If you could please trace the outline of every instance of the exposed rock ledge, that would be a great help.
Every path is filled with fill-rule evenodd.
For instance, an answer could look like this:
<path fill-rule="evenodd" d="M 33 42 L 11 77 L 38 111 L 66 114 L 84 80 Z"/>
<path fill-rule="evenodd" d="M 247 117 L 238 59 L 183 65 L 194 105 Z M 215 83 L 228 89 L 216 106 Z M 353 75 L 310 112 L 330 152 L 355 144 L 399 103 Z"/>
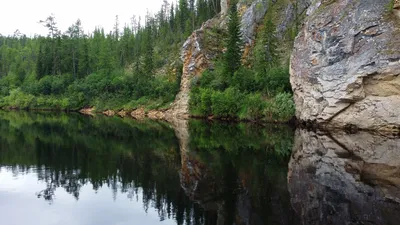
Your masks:
<path fill-rule="evenodd" d="M 396 1 L 395 9 L 390 12 L 387 7 L 391 0 L 367 0 L 359 1 L 338 0 L 334 1 L 315 1 L 313 6 L 314 10 L 309 10 L 309 15 L 301 31 L 297 37 L 291 59 L 291 81 L 294 92 L 297 111 L 295 116 L 304 121 L 314 121 L 331 127 L 340 128 L 350 125 L 361 129 L 376 130 L 400 130 L 400 19 L 394 15 L 398 10 L 398 1 Z"/>

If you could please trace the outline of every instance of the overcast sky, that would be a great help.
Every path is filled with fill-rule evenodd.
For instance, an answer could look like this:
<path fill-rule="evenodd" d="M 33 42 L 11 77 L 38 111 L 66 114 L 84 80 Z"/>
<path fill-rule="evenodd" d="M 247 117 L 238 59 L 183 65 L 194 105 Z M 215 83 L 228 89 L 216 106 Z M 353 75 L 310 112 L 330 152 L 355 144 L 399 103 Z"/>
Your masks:
<path fill-rule="evenodd" d="M 96 26 L 101 26 L 107 31 L 111 30 L 115 21 L 115 16 L 118 14 L 121 28 L 126 23 L 130 24 L 130 18 L 134 15 L 145 17 L 147 9 L 153 13 L 157 12 L 160 8 L 163 0 L 2 0 L 0 16 L 0 34 L 5 35 L 12 35 L 15 30 L 19 29 L 21 33 L 31 36 L 38 34 L 47 35 L 48 32 L 38 21 L 46 19 L 49 15 L 54 14 L 60 30 L 63 32 L 79 18 L 82 22 L 82 25 L 86 32 L 93 31 Z"/>

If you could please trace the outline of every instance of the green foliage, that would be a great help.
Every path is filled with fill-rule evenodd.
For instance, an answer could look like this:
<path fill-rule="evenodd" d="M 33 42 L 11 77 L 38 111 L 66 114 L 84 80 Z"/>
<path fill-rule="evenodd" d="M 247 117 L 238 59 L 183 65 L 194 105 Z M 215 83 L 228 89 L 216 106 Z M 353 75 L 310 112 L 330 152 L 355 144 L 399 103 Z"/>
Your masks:
<path fill-rule="evenodd" d="M 255 66 L 254 65 L 255 70 L 259 73 L 265 73 L 272 68 L 278 66 L 280 61 L 279 56 L 277 49 L 278 43 L 279 43 L 275 33 L 276 28 L 272 21 L 272 19 L 267 15 L 264 20 L 264 25 L 262 30 L 260 39 L 257 42 L 254 52 Z"/>
<path fill-rule="evenodd" d="M 236 117 L 240 109 L 240 104 L 241 96 L 239 92 L 235 89 L 233 88 L 229 88 L 222 92 L 218 91 L 214 91 L 211 96 L 212 112 L 213 115 L 219 118 L 223 118 Z"/>
<path fill-rule="evenodd" d="M 192 87 L 192 91 L 190 97 L 190 111 L 193 115 L 206 117 L 211 116 L 220 119 L 237 119 L 257 121 L 262 120 L 278 122 L 285 122 L 291 119 L 294 115 L 294 106 L 291 94 L 291 88 L 289 80 L 289 71 L 288 66 L 281 66 L 277 48 L 278 41 L 275 35 L 275 27 L 270 17 L 265 17 L 262 34 L 257 41 L 253 54 L 253 67 L 241 66 L 241 60 L 240 25 L 237 20 L 237 12 L 236 5 L 232 4 L 230 11 L 230 18 L 228 26 L 228 35 L 226 45 L 226 52 L 223 58 L 214 62 L 214 68 L 204 71 L 201 77 L 193 79 L 191 83 Z"/>
<path fill-rule="evenodd" d="M 230 4 L 229 15 L 228 13 L 229 18 L 228 25 L 228 37 L 225 46 L 227 50 L 224 56 L 225 70 L 225 76 L 228 82 L 233 75 L 239 68 L 241 64 L 242 51 L 242 46 L 243 44 L 241 39 L 240 22 L 238 13 L 237 8 L 236 0 L 232 0 Z"/>
<path fill-rule="evenodd" d="M 173 100 L 179 88 L 182 66 L 172 62 L 179 61 L 178 57 L 180 48 L 187 37 L 190 33 L 208 19 L 219 13 L 219 0 L 198 0 L 196 7 L 194 1 L 180 0 L 179 6 L 173 7 L 167 13 L 168 1 L 164 1 L 159 12 L 154 16 L 146 15 L 146 24 L 144 25 L 133 16 L 131 25 L 120 29 L 117 16 L 113 31 L 106 33 L 102 28 L 97 28 L 91 33 L 85 34 L 79 19 L 64 32 L 58 29 L 56 18 L 52 15 L 39 22 L 50 31 L 47 37 L 37 36 L 30 38 L 20 34 L 8 37 L 0 36 L 0 97 L 3 107 L 41 108 L 72 109 L 88 106 L 97 106 L 99 110 L 104 108 L 118 109 L 139 103 L 153 107 L 164 107 Z M 24 100 L 29 99 L 34 95 L 34 103 L 37 99 L 37 104 Z M 1 99 L 6 96 L 10 98 Z"/>
<path fill-rule="evenodd" d="M 280 92 L 291 92 L 291 87 L 289 79 L 290 75 L 289 74 L 289 68 L 287 67 L 273 67 L 265 73 L 257 73 L 255 77 L 259 90 L 266 92 L 269 96 L 274 95 Z"/>
<path fill-rule="evenodd" d="M 239 116 L 241 119 L 258 120 L 262 119 L 264 114 L 264 110 L 265 110 L 267 104 L 260 93 L 253 93 L 255 94 L 250 94 L 246 95 L 244 100 L 242 102 L 241 111 Z"/>
<path fill-rule="evenodd" d="M 23 93 L 18 87 L 17 89 L 10 90 L 10 95 L 4 98 L 0 106 L 2 107 L 5 105 L 10 105 L 16 108 L 24 109 L 28 108 L 33 104 L 34 104 L 35 97 L 32 95 Z"/>
<path fill-rule="evenodd" d="M 285 92 L 277 94 L 273 100 L 268 102 L 265 109 L 265 113 L 271 121 L 287 121 L 293 118 L 293 117 L 295 113 L 295 107 L 293 99 L 291 94 L 289 93 L 283 93 Z"/>
<path fill-rule="evenodd" d="M 395 0 L 390 0 L 388 4 L 386 6 L 387 10 L 391 12 L 394 8 Z"/>

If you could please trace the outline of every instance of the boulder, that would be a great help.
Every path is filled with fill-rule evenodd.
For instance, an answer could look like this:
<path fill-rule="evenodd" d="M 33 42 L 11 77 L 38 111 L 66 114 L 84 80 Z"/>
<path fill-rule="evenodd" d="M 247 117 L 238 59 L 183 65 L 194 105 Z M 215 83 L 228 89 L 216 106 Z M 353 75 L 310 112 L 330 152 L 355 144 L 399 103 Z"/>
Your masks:
<path fill-rule="evenodd" d="M 131 115 L 134 119 L 139 120 L 143 120 L 145 118 L 146 114 L 144 108 L 139 108 L 131 112 Z"/>
<path fill-rule="evenodd" d="M 103 114 L 110 117 L 115 115 L 116 114 L 115 111 L 111 110 L 107 110 L 103 112 Z"/>

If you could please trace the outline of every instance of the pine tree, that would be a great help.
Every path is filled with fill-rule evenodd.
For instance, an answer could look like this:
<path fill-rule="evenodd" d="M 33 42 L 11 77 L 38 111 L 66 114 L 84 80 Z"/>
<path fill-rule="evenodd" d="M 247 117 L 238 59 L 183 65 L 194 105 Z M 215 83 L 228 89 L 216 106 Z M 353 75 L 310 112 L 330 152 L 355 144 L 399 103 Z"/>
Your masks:
<path fill-rule="evenodd" d="M 263 31 L 261 35 L 261 40 L 257 44 L 255 51 L 255 68 L 257 72 L 261 73 L 265 73 L 272 68 L 279 65 L 279 55 L 277 50 L 278 40 L 275 34 L 276 29 L 270 17 L 266 17 L 264 21 L 264 26 Z"/>
<path fill-rule="evenodd" d="M 181 30 L 185 31 L 185 28 L 186 22 L 190 17 L 190 15 L 189 8 L 187 0 L 179 0 L 179 16 L 180 22 L 179 20 Z"/>
<path fill-rule="evenodd" d="M 236 1 L 232 1 L 229 12 L 228 33 L 228 37 L 226 42 L 225 63 L 225 75 L 229 80 L 233 75 L 239 68 L 241 64 L 242 48 L 242 43 L 239 17 L 236 4 Z"/>
<path fill-rule="evenodd" d="M 150 25 L 146 25 L 145 32 L 144 45 L 144 60 L 143 71 L 146 76 L 151 76 L 153 71 L 153 52 L 152 33 L 152 28 Z"/>

